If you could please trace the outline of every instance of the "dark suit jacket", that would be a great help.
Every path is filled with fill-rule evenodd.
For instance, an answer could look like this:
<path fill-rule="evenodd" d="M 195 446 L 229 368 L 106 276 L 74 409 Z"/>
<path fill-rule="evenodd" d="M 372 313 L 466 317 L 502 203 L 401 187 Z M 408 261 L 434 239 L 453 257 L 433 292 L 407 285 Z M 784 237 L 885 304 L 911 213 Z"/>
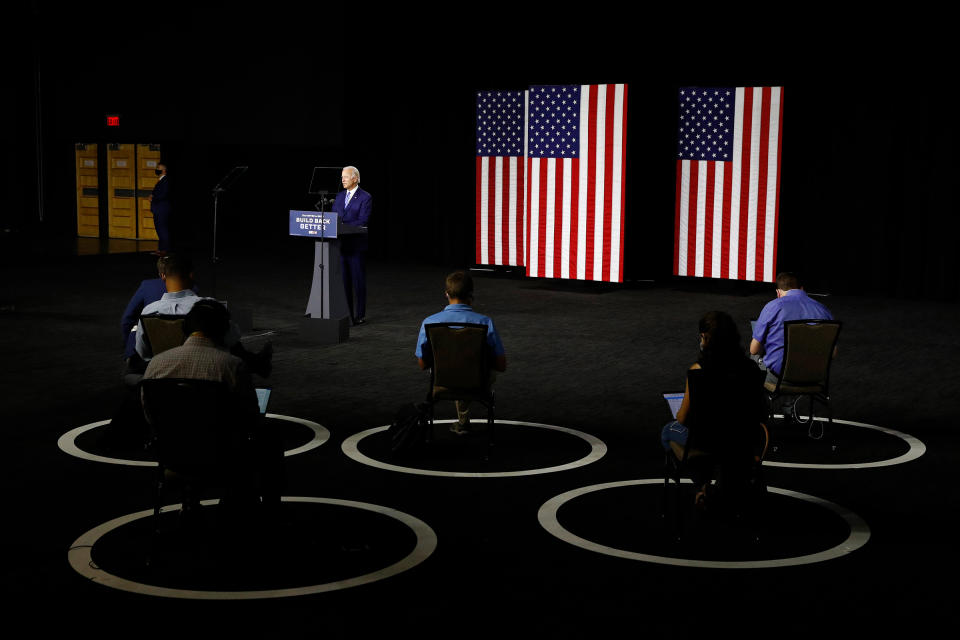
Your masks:
<path fill-rule="evenodd" d="M 372 210 L 372 197 L 369 193 L 358 187 L 348 206 L 344 207 L 346 190 L 341 190 L 336 196 L 333 206 L 333 211 L 340 214 L 340 222 L 358 226 L 367 226 Z M 341 240 L 341 253 L 348 254 L 358 251 L 366 251 L 368 246 L 366 234 L 346 235 Z"/>
<path fill-rule="evenodd" d="M 169 184 L 169 177 L 164 177 L 157 182 L 152 192 L 151 210 L 155 216 L 161 214 L 169 214 L 172 208 L 170 199 Z"/>
<path fill-rule="evenodd" d="M 155 279 L 143 280 L 134 295 L 129 301 L 121 319 L 121 333 L 125 346 L 125 358 L 131 357 L 135 351 L 135 335 L 131 330 L 138 323 L 141 311 L 147 305 L 160 299 L 166 291 L 165 283 L 160 277 Z"/>

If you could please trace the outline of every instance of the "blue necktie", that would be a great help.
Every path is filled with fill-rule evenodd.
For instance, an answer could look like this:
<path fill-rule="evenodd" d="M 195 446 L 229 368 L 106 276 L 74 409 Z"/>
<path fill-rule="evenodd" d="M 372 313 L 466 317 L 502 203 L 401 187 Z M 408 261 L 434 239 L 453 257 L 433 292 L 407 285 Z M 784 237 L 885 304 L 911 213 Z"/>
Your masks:
<path fill-rule="evenodd" d="M 344 208 L 345 207 L 346 208 L 347 207 L 352 196 L 351 192 L 349 190 L 346 195 Z"/>

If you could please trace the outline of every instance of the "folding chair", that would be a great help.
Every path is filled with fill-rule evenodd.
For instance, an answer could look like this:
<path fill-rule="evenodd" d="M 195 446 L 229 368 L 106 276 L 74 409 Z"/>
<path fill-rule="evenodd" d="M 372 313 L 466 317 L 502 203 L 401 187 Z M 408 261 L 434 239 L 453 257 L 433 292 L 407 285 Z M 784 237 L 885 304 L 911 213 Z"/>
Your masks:
<path fill-rule="evenodd" d="M 738 514 L 749 513 L 752 519 L 756 512 L 755 505 L 745 501 L 758 482 L 762 482 L 761 466 L 769 444 L 769 433 L 762 421 L 764 412 L 762 383 L 766 374 L 758 369 L 754 378 L 740 382 L 738 386 L 727 384 L 702 369 L 688 370 L 687 381 L 690 397 L 690 409 L 687 420 L 688 436 L 685 446 L 671 441 L 671 450 L 665 453 L 663 507 L 666 517 L 671 479 L 674 484 L 675 503 L 674 508 L 673 535 L 679 540 L 682 521 L 684 492 L 681 486 L 683 476 L 690 476 L 695 488 L 703 486 L 718 478 L 728 506 Z"/>
<path fill-rule="evenodd" d="M 800 397 L 810 398 L 810 408 L 806 422 L 802 421 L 794 410 L 798 424 L 808 424 L 808 435 L 815 440 L 823 437 L 824 429 L 821 422 L 819 435 L 814 435 L 814 403 L 819 402 L 825 406 L 828 422 L 832 427 L 832 413 L 830 405 L 829 386 L 830 368 L 842 323 L 831 320 L 810 320 L 788 321 L 784 323 L 784 355 L 781 373 L 776 383 L 766 381 L 764 385 L 770 405 L 768 420 L 772 421 L 774 410 L 774 401 L 784 396 L 797 396 L 798 405 Z"/>
<path fill-rule="evenodd" d="M 446 400 L 478 402 L 487 409 L 488 440 L 487 457 L 494 443 L 495 405 L 494 391 L 491 380 L 491 354 L 487 339 L 487 325 L 451 322 L 426 324 L 425 329 L 430 356 L 430 385 L 427 397 L 429 408 L 429 421 L 428 438 L 433 437 L 434 407 L 437 402 Z"/>
<path fill-rule="evenodd" d="M 158 466 L 153 486 L 154 508 L 154 546 L 160 531 L 160 513 L 166 490 L 179 488 L 183 512 L 198 508 L 201 491 L 219 489 L 223 497 L 233 499 L 256 495 L 256 472 L 248 466 L 244 453 L 250 449 L 249 443 L 254 423 L 238 413 L 236 401 L 224 383 L 202 380 L 165 378 L 141 381 L 143 408 L 152 432 L 148 448 L 156 458 Z"/>
<path fill-rule="evenodd" d="M 182 345 L 186 339 L 183 333 L 184 315 L 157 314 L 141 315 L 140 320 L 145 332 L 143 339 L 149 345 L 151 353 L 155 356 L 171 348 Z"/>

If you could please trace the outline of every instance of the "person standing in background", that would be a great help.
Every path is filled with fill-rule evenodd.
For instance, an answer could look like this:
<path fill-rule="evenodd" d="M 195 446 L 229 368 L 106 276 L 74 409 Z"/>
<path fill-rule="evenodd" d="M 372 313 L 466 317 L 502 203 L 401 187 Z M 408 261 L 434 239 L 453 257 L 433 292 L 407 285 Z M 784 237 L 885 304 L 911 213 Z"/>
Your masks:
<path fill-rule="evenodd" d="M 169 181 L 167 177 L 167 165 L 161 162 L 156 165 L 155 173 L 159 178 L 149 198 L 154 221 L 154 225 L 158 236 L 158 248 L 154 255 L 165 256 L 170 249 L 170 219 L 172 208 L 170 196 Z"/>

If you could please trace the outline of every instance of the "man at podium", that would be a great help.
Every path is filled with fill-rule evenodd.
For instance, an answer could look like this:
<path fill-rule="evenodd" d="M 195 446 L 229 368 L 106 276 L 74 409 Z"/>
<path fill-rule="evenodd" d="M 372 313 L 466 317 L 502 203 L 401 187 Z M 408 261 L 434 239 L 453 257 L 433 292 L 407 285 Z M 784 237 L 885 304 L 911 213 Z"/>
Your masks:
<path fill-rule="evenodd" d="M 366 234 L 343 235 L 340 246 L 341 262 L 345 292 L 353 325 L 363 324 L 365 320 L 366 290 L 366 257 L 368 243 Z M 358 169 L 352 165 L 342 169 L 341 180 L 344 190 L 338 193 L 333 204 L 333 211 L 339 214 L 341 222 L 353 225 L 366 227 L 372 210 L 372 196 L 359 187 L 360 178 Z"/>

